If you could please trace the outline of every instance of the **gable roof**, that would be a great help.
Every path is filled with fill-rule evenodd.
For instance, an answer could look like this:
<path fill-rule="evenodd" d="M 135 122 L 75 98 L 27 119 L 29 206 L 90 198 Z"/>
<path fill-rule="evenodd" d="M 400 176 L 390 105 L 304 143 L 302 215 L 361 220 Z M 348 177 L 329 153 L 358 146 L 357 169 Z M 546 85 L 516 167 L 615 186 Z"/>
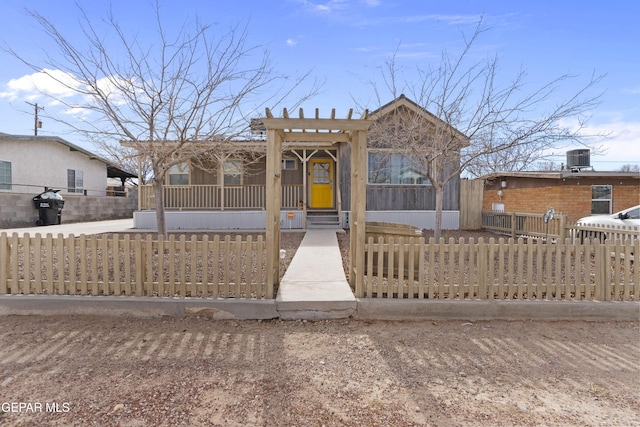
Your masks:
<path fill-rule="evenodd" d="M 460 138 L 468 141 L 469 138 L 457 129 L 450 125 L 410 99 L 403 94 L 400 95 L 400 96 L 375 110 L 369 114 L 368 119 L 375 120 L 384 116 L 402 107 L 404 107 L 419 115 L 426 116 L 429 121 L 433 123 L 439 123 L 442 125 L 449 127 L 455 131 L 455 132 Z"/>
<path fill-rule="evenodd" d="M 0 142 L 5 141 L 43 142 L 48 143 L 56 143 L 68 147 L 70 151 L 84 154 L 91 160 L 97 160 L 105 164 L 107 168 L 107 178 L 137 178 L 137 175 L 123 168 L 104 158 L 57 136 L 40 136 L 18 135 L 13 135 L 0 132 Z"/>

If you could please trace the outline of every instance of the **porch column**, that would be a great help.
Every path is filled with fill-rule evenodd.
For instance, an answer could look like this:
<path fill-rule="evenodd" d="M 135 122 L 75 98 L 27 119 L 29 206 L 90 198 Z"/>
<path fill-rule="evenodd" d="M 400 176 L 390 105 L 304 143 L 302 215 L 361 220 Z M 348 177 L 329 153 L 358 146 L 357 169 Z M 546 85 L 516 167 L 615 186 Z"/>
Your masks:
<path fill-rule="evenodd" d="M 271 129 L 267 129 L 266 171 L 266 253 L 267 258 L 266 262 L 267 298 L 276 298 L 273 294 L 274 285 L 279 284 L 280 221 L 281 197 L 281 170 L 282 148 L 282 139 L 277 130 Z"/>
<path fill-rule="evenodd" d="M 224 164 L 229 155 L 222 154 L 224 155 L 219 155 L 215 156 L 219 163 L 218 169 L 218 175 L 217 179 L 219 186 L 220 196 L 219 201 L 220 199 L 220 210 L 223 211 L 225 210 L 225 189 L 224 176 L 225 178 Z"/>
<path fill-rule="evenodd" d="M 350 236 L 350 254 L 349 279 L 350 285 L 355 287 L 355 293 L 356 297 L 363 297 L 365 232 L 366 200 L 367 161 L 366 142 L 366 131 L 355 131 L 352 137 L 351 144 L 351 216 L 350 223 L 351 227 Z"/>
<path fill-rule="evenodd" d="M 301 161 L 302 165 L 303 181 L 303 206 L 302 219 L 303 229 L 307 230 L 306 229 L 307 217 L 307 202 L 308 198 L 307 189 L 307 150 L 303 149 L 302 157 L 298 156 Z"/>
<path fill-rule="evenodd" d="M 143 188 L 141 176 L 142 176 L 142 159 L 140 154 L 139 153 L 137 157 L 138 179 L 138 211 L 142 210 L 142 196 L 143 198 L 142 192 L 143 194 L 142 188 Z M 146 195 L 146 190 L 145 193 Z"/>

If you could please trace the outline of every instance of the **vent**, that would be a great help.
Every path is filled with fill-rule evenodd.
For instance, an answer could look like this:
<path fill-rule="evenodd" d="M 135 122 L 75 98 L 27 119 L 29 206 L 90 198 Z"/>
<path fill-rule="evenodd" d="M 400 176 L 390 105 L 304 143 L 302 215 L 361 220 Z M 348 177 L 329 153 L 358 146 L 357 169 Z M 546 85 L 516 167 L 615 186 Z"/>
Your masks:
<path fill-rule="evenodd" d="M 567 165 L 568 169 L 575 170 L 579 170 L 583 168 L 590 168 L 590 149 L 575 149 L 567 152 Z"/>

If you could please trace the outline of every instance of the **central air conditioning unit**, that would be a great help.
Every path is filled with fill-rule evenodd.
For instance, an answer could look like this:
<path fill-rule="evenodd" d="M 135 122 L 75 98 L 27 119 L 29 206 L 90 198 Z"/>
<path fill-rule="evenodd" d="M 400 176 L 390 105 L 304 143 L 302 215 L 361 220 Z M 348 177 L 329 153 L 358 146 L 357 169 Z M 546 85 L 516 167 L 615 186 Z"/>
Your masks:
<path fill-rule="evenodd" d="M 591 167 L 590 160 L 590 149 L 575 149 L 567 152 L 567 168 L 572 171 L 577 172 L 582 169 Z"/>

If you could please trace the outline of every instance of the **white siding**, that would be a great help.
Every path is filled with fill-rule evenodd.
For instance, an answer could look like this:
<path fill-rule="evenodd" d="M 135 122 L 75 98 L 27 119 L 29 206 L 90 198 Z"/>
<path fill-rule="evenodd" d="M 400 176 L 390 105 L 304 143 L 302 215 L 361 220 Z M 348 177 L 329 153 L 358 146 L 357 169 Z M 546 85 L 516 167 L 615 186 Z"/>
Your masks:
<path fill-rule="evenodd" d="M 366 211 L 366 221 L 383 222 L 387 222 L 410 225 L 425 229 L 434 229 L 435 223 L 435 211 Z M 447 230 L 455 230 L 459 229 L 460 211 L 442 211 L 442 229 Z M 343 212 L 343 227 L 348 229 L 348 220 L 349 212 Z"/>
<path fill-rule="evenodd" d="M 266 230 L 266 211 L 165 211 L 165 218 L 168 230 Z M 156 211 L 135 211 L 134 216 L 134 229 L 148 229 L 153 230 L 157 229 Z M 301 211 L 294 211 L 294 218 L 290 221 L 287 216 L 288 211 L 280 211 L 280 226 L 282 230 L 290 229 L 301 229 L 303 225 Z"/>

